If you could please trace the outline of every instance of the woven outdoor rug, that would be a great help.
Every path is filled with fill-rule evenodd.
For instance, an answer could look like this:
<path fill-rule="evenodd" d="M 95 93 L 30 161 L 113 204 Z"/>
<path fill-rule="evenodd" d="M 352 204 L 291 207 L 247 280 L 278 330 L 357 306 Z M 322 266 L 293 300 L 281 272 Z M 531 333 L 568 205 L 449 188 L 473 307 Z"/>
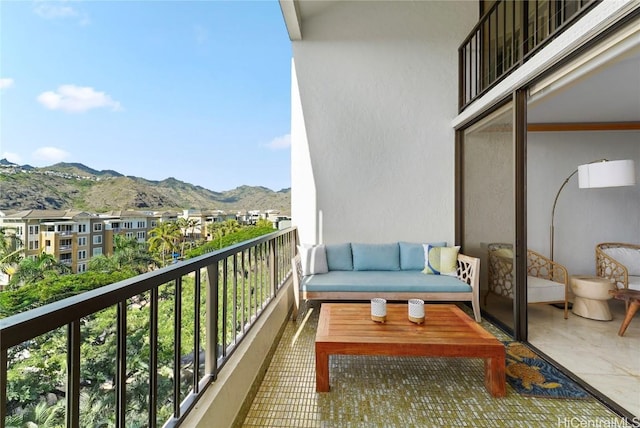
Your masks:
<path fill-rule="evenodd" d="M 519 393 L 523 395 L 545 398 L 559 398 L 582 399 L 591 397 L 586 391 L 560 371 L 547 362 L 521 343 L 510 341 L 505 341 L 507 382 Z"/>

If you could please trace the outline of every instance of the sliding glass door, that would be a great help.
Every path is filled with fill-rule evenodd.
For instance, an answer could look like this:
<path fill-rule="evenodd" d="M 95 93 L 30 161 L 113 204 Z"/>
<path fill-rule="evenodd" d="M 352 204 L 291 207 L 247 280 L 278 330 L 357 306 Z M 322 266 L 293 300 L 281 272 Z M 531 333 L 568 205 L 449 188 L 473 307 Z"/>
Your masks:
<path fill-rule="evenodd" d="M 461 189 L 460 206 L 461 223 L 460 238 L 465 253 L 481 259 L 480 303 L 483 310 L 512 330 L 514 326 L 514 309 L 515 277 L 514 250 L 515 234 L 514 143 L 513 108 L 509 103 L 463 131 L 459 147 L 459 159 L 461 167 L 460 185 Z"/>

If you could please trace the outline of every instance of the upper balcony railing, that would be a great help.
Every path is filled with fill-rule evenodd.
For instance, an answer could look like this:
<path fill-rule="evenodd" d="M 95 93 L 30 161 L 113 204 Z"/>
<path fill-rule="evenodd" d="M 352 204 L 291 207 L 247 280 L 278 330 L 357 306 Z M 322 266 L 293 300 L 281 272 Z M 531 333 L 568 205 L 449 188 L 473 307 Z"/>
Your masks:
<path fill-rule="evenodd" d="M 459 110 L 461 111 L 512 72 L 523 64 L 545 45 L 561 33 L 587 11 L 602 0 L 538 0 L 520 1 L 497 0 L 483 16 L 459 48 Z"/>
<path fill-rule="evenodd" d="M 36 393 L 34 401 L 49 404 L 52 395 L 61 397 L 58 411 L 64 412 L 65 427 L 104 426 L 127 427 L 131 426 L 170 427 L 179 425 L 204 391 L 217 377 L 234 351 L 291 275 L 291 258 L 295 253 L 297 229 L 291 228 L 247 241 L 154 271 L 102 287 L 0 320 L 0 428 L 13 425 L 26 406 L 14 397 L 32 392 L 17 389 L 16 382 L 31 375 L 39 386 L 48 382 L 53 385 L 53 391 L 45 389 Z M 46 360 L 35 358 L 37 347 L 55 346 L 59 355 L 50 350 Z M 97 323 L 99 328 L 91 329 Z"/>

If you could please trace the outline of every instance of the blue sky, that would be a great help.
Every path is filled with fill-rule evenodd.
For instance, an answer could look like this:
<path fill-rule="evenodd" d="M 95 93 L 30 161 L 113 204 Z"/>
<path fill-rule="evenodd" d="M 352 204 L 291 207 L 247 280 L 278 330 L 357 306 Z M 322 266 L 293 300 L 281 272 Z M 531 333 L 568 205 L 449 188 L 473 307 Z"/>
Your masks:
<path fill-rule="evenodd" d="M 228 190 L 241 185 L 262 185 L 277 191 L 290 186 L 290 85 L 291 45 L 277 0 L 247 1 L 14 1 L 0 0 L 0 155 L 15 163 L 41 167 L 60 162 L 79 162 L 97 170 L 112 169 L 124 174 L 156 180 L 172 177 L 216 191 Z"/>

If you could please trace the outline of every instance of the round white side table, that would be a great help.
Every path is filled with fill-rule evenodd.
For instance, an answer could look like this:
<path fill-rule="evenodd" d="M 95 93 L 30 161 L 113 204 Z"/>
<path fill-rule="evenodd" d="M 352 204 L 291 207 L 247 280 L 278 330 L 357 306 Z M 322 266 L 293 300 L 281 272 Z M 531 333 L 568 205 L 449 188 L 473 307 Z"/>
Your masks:
<path fill-rule="evenodd" d="M 609 294 L 609 290 L 615 289 L 615 285 L 607 279 L 591 275 L 571 275 L 570 282 L 574 295 L 572 313 L 585 318 L 603 321 L 609 321 L 613 319 L 607 301 L 613 297 Z"/>

